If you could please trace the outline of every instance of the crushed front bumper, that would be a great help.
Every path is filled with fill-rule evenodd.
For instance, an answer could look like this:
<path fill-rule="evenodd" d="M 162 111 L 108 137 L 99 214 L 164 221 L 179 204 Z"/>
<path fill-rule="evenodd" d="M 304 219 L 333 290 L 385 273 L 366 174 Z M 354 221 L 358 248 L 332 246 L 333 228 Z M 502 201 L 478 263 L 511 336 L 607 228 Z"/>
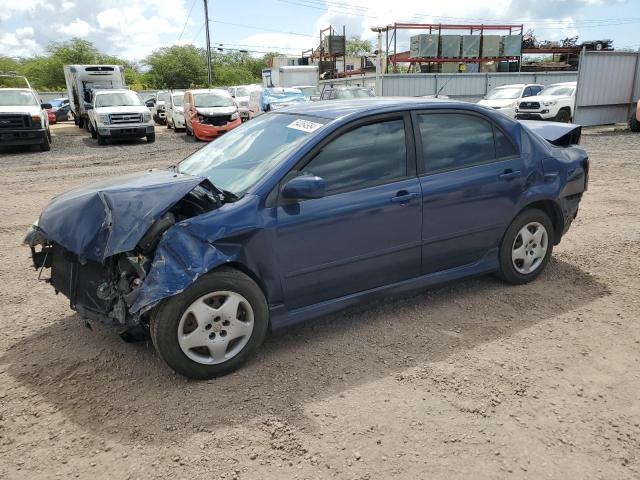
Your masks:
<path fill-rule="evenodd" d="M 213 140 L 219 136 L 235 128 L 241 124 L 241 118 L 236 119 L 222 126 L 216 126 L 204 124 L 194 121 L 192 124 L 193 131 L 197 138 L 203 140 L 209 141 Z"/>
<path fill-rule="evenodd" d="M 46 129 L 2 129 L 0 132 L 0 146 L 36 145 L 42 143 L 46 133 Z"/>

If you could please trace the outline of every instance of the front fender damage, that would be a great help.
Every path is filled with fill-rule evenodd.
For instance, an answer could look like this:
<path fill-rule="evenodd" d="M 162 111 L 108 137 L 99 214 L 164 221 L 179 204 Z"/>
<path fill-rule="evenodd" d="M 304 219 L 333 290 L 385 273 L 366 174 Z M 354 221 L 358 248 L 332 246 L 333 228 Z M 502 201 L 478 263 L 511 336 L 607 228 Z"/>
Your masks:
<path fill-rule="evenodd" d="M 145 281 L 139 290 L 139 295 L 129 310 L 131 314 L 138 317 L 164 299 L 181 293 L 200 277 L 220 266 L 232 262 L 244 262 L 244 250 L 240 238 L 252 235 L 262 226 L 257 213 L 258 197 L 243 198 L 243 208 L 224 209 L 224 207 L 210 214 L 206 214 L 178 223 L 165 232 L 156 250 L 152 264 Z"/>

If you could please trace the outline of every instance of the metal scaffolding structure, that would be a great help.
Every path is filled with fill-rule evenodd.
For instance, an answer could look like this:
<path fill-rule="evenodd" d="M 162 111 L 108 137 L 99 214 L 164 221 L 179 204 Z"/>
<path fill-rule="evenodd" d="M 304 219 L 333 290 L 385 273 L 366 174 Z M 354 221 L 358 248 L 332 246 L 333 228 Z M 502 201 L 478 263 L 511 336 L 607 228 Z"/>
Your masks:
<path fill-rule="evenodd" d="M 398 63 L 410 63 L 410 67 L 424 63 L 432 64 L 453 63 L 478 63 L 508 61 L 517 61 L 519 67 L 521 56 L 487 57 L 455 58 L 415 57 L 411 57 L 410 51 L 402 52 L 397 52 L 397 40 L 398 30 L 424 30 L 431 34 L 436 33 L 441 36 L 443 30 L 447 31 L 451 30 L 466 31 L 471 35 L 477 34 L 482 37 L 486 31 L 499 31 L 508 32 L 509 35 L 522 35 L 524 31 L 523 24 L 506 24 L 488 25 L 480 24 L 476 25 L 462 24 L 431 24 L 409 23 L 395 23 L 386 27 L 386 52 L 387 62 L 385 72 L 389 74 L 389 65 L 396 72 Z"/>

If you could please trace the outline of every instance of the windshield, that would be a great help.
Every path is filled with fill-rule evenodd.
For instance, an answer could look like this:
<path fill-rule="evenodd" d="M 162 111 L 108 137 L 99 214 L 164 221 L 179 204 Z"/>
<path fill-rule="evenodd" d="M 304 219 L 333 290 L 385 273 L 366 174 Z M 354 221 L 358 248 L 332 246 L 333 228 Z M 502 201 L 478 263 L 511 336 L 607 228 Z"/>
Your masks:
<path fill-rule="evenodd" d="M 511 87 L 509 88 L 498 88 L 494 89 L 487 94 L 486 98 L 487 100 L 508 99 L 515 99 L 520 97 L 522 92 L 522 87 Z"/>
<path fill-rule="evenodd" d="M 337 89 L 337 98 L 355 98 L 374 97 L 373 93 L 368 89 L 363 88 L 359 89 Z"/>
<path fill-rule="evenodd" d="M 236 97 L 245 97 L 250 95 L 250 91 L 249 88 L 245 87 L 238 87 L 236 90 L 236 94 L 235 92 Z"/>
<path fill-rule="evenodd" d="M 96 96 L 95 105 L 97 107 L 106 107 L 129 106 L 138 106 L 142 105 L 140 98 L 133 92 L 117 92 L 115 93 L 101 93 Z"/>
<path fill-rule="evenodd" d="M 203 93 L 201 94 L 194 95 L 194 99 L 195 107 L 199 107 L 203 108 L 210 107 L 223 107 L 234 106 L 233 97 L 218 93 Z"/>
<path fill-rule="evenodd" d="M 287 101 L 285 102 L 294 101 L 302 102 L 306 101 L 306 98 L 299 89 L 291 89 L 271 88 L 264 91 L 265 97 L 269 97 L 270 101 Z"/>
<path fill-rule="evenodd" d="M 179 164 L 178 172 L 206 177 L 217 187 L 241 196 L 284 158 L 304 141 L 310 133 L 326 123 L 326 119 L 306 116 L 302 119 L 295 115 L 287 114 L 271 114 L 258 117 L 236 128 L 195 153 Z"/>
<path fill-rule="evenodd" d="M 0 106 L 37 106 L 38 102 L 34 95 L 29 91 L 5 90 L 0 90 Z"/>
<path fill-rule="evenodd" d="M 541 91 L 539 95 L 556 96 L 571 96 L 573 93 L 575 88 L 574 86 L 560 85 L 552 86 L 548 87 Z"/>
<path fill-rule="evenodd" d="M 172 101 L 174 106 L 182 106 L 183 104 L 183 94 L 174 94 L 172 97 Z"/>
<path fill-rule="evenodd" d="M 159 92 L 157 95 L 157 101 L 162 101 L 167 102 L 169 99 L 169 93 L 167 92 Z"/>
<path fill-rule="evenodd" d="M 63 105 L 64 103 L 68 103 L 68 100 L 66 99 L 54 99 L 47 102 L 50 104 L 54 107 L 59 107 Z"/>
<path fill-rule="evenodd" d="M 313 96 L 317 96 L 321 95 L 317 87 L 309 86 L 311 87 L 295 87 L 302 92 L 304 96 L 309 97 Z"/>

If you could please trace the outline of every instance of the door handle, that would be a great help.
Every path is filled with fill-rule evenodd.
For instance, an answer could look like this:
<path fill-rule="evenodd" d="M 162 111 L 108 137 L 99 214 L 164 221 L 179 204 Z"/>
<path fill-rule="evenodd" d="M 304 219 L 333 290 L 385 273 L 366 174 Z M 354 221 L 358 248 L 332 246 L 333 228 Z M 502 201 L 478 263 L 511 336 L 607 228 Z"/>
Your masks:
<path fill-rule="evenodd" d="M 521 171 L 513 171 L 510 169 L 504 171 L 504 173 L 500 175 L 500 179 L 505 180 L 510 180 L 515 178 L 521 175 Z"/>
<path fill-rule="evenodd" d="M 410 192 L 398 192 L 397 196 L 391 198 L 391 202 L 394 203 L 406 203 L 418 197 L 418 193 L 414 192 L 408 193 Z"/>

